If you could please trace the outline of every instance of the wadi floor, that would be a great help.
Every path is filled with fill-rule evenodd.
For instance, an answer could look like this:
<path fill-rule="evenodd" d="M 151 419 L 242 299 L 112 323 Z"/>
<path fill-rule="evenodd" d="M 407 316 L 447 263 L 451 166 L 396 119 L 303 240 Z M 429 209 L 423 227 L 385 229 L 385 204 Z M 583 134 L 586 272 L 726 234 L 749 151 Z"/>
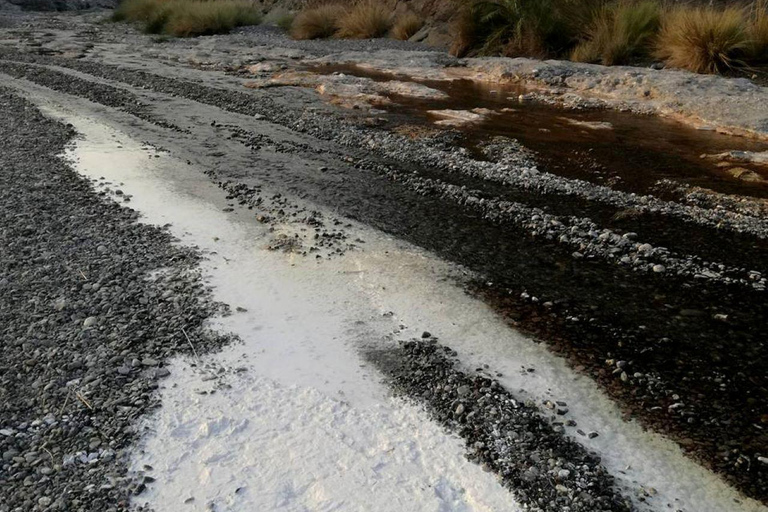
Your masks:
<path fill-rule="evenodd" d="M 0 41 L 0 322 L 4 342 L 0 354 L 0 512 L 50 510 L 332 510 L 763 511 L 768 500 L 768 425 L 765 332 L 768 241 L 765 89 L 745 81 L 536 62 L 460 61 L 428 48 L 392 41 L 293 42 L 271 27 L 246 28 L 232 35 L 170 41 L 140 34 L 128 25 L 103 23 L 105 12 L 78 14 L 15 14 L 3 18 Z"/>

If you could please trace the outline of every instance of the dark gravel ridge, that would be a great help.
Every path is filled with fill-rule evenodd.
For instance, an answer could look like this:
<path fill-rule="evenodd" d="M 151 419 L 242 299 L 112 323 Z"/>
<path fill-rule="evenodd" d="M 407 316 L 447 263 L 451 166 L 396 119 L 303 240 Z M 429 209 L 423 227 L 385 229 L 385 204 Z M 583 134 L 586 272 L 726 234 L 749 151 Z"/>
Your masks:
<path fill-rule="evenodd" d="M 66 80 L 60 80 L 62 74 L 45 68 L 9 62 L 2 62 L 2 68 L 4 73 L 14 77 L 28 80 L 68 94 L 79 96 L 100 104 L 121 110 L 143 120 L 161 127 L 181 132 L 187 131 L 177 126 L 151 114 L 149 105 L 139 100 L 134 94 L 115 87 L 86 80 L 70 75 L 66 75 Z"/>
<path fill-rule="evenodd" d="M 129 496 L 142 490 L 148 477 L 128 474 L 126 453 L 137 437 L 138 420 L 158 406 L 157 381 L 169 373 L 164 364 L 166 357 L 191 350 L 184 331 L 200 353 L 221 346 L 227 339 L 212 336 L 203 329 L 203 321 L 224 307 L 211 302 L 196 270 L 200 256 L 193 250 L 173 245 L 173 237 L 163 229 L 137 224 L 138 213 L 107 200 L 58 156 L 75 134 L 71 128 L 43 117 L 30 103 L 0 88 L 0 296 L 0 332 L 3 338 L 0 353 L 0 490 L 0 511 L 30 512 L 46 510 L 110 511 L 127 509 Z"/>
<path fill-rule="evenodd" d="M 469 374 L 460 370 L 453 351 L 425 333 L 425 339 L 402 342 L 393 352 L 372 352 L 368 356 L 390 379 L 397 392 L 421 401 L 433 417 L 464 440 L 467 448 L 467 458 L 498 474 L 502 483 L 512 491 L 520 503 L 536 511 L 560 512 L 564 510 L 575 512 L 628 512 L 636 509 L 618 490 L 612 477 L 601 464 L 599 456 L 590 453 L 581 445 L 562 435 L 563 414 L 567 413 L 566 403 L 559 403 L 551 421 L 542 416 L 535 404 L 520 401 L 493 379 L 481 373 Z"/>

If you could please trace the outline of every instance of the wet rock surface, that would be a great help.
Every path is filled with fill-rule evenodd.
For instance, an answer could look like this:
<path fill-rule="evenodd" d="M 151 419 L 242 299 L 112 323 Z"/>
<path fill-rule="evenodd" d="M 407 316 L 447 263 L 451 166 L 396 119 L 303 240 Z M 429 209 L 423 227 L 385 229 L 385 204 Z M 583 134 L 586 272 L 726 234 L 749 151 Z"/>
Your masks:
<path fill-rule="evenodd" d="M 160 405 L 156 395 L 159 380 L 170 374 L 164 363 L 170 355 L 190 352 L 189 337 L 199 353 L 219 346 L 227 340 L 209 336 L 202 322 L 222 308 L 209 300 L 196 268 L 199 257 L 194 251 L 173 245 L 171 236 L 161 229 L 137 224 L 138 214 L 106 199 L 59 156 L 74 135 L 72 129 L 43 117 L 34 107 L 5 89 L 0 89 L 0 204 L 0 321 L 3 345 L 0 354 L 0 454 L 0 511 L 30 511 L 52 510 L 97 511 L 128 509 L 129 496 L 140 493 L 152 478 L 127 473 L 127 450 L 138 437 L 138 419 Z"/>

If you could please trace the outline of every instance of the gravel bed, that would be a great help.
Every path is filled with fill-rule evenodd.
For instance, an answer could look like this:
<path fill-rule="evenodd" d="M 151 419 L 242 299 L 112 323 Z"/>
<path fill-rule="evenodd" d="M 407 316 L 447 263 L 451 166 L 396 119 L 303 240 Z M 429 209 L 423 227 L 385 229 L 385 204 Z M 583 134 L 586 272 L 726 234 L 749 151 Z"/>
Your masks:
<path fill-rule="evenodd" d="M 463 149 L 450 144 L 436 144 L 434 139 L 413 140 L 398 134 L 348 124 L 321 113 L 307 111 L 297 114 L 283 108 L 271 99 L 238 92 L 212 88 L 192 82 L 165 78 L 151 73 L 121 69 L 89 63 L 58 59 L 57 63 L 87 73 L 183 97 L 242 114 L 263 116 L 273 122 L 324 140 L 331 140 L 350 148 L 364 148 L 396 161 L 425 166 L 495 182 L 538 193 L 577 197 L 619 208 L 668 215 L 701 225 L 749 233 L 762 238 L 768 237 L 768 227 L 763 219 L 721 209 L 708 209 L 660 200 L 651 196 L 637 196 L 579 180 L 567 179 L 537 170 L 533 159 L 511 140 L 508 144 L 498 141 L 488 144 L 484 151 L 496 157 L 496 162 L 480 161 L 470 157 Z M 631 233 L 617 233 L 601 228 L 588 218 L 559 216 L 545 213 L 538 209 L 507 201 L 487 200 L 460 187 L 406 173 L 378 164 L 371 167 L 424 193 L 435 193 L 477 210 L 492 220 L 514 223 L 536 236 L 540 236 L 572 246 L 572 258 L 598 257 L 641 272 L 660 273 L 670 272 L 683 276 L 745 286 L 761 291 L 767 287 L 763 269 L 731 268 L 717 261 L 704 261 L 695 255 L 679 254 L 637 238 Z M 3 69 L 58 90 L 82 96 L 78 87 L 69 85 L 58 72 L 33 68 L 26 72 L 13 63 L 2 63 Z M 125 92 L 100 84 L 85 96 L 95 101 L 106 98 L 107 104 L 117 101 L 118 106 L 130 112 L 137 100 L 121 99 Z M 144 109 L 138 108 L 141 115 L 148 116 Z"/>
<path fill-rule="evenodd" d="M 168 357 L 191 350 L 187 335 L 200 353 L 219 347 L 227 339 L 213 336 L 202 328 L 204 320 L 226 308 L 211 301 L 197 271 L 199 256 L 192 250 L 179 247 L 165 230 L 137 223 L 138 214 L 105 198 L 106 192 L 98 192 L 59 156 L 75 134 L 69 127 L 43 117 L 31 104 L 0 88 L 0 168 L 0 296 L 0 322 L 3 344 L 0 354 L 0 456 L 0 511 L 26 512 L 47 510 L 110 511 L 127 509 L 130 495 L 141 492 L 152 477 L 127 473 L 127 451 L 137 438 L 138 420 L 160 405 L 156 393 L 158 380 L 170 374 L 164 363 Z"/>
<path fill-rule="evenodd" d="M 734 286 L 720 286 L 717 273 L 728 270 L 711 261 L 708 279 L 693 279 L 704 262 L 693 253 L 683 261 L 649 260 L 646 255 L 664 259 L 671 254 L 654 246 L 640 250 L 645 241 L 615 233 L 602 233 L 580 216 L 570 223 L 540 215 L 528 204 L 522 209 L 477 195 L 471 187 L 454 187 L 459 177 L 477 176 L 484 182 L 499 181 L 484 171 L 512 173 L 503 163 L 474 160 L 466 151 L 438 138 L 413 141 L 398 135 L 345 122 L 325 111 L 316 112 L 289 104 L 296 95 L 267 92 L 240 92 L 93 62 L 15 54 L 14 58 L 54 64 L 143 89 L 181 97 L 227 111 L 254 116 L 314 139 L 311 145 L 328 146 L 328 162 L 308 170 L 323 173 L 322 165 L 355 175 L 352 165 L 368 177 L 386 177 L 409 191 L 422 192 L 424 202 L 451 209 L 465 201 L 473 219 L 478 213 L 495 225 L 504 220 L 503 230 L 487 228 L 503 240 L 506 232 L 541 235 L 525 249 L 526 264 L 516 277 L 489 260 L 462 259 L 464 255 L 445 250 L 449 259 L 459 254 L 458 262 L 491 269 L 487 282 L 500 280 L 505 299 L 518 297 L 537 312 L 521 319 L 523 329 L 542 324 L 542 339 L 550 340 L 549 321 L 562 321 L 564 335 L 556 338 L 569 358 L 586 367 L 620 402 L 632 405 L 631 413 L 649 419 L 647 424 L 664 432 L 673 432 L 684 447 L 700 455 L 750 496 L 764 496 L 763 441 L 754 435 L 755 415 L 744 405 L 754 403 L 764 377 L 759 366 L 762 348 L 755 328 L 765 306 L 758 291 L 764 288 L 766 274 L 761 255 L 733 256 L 733 260 L 750 262 L 740 268 L 740 281 Z M 235 200 L 253 207 L 264 197 L 257 188 L 237 183 L 237 176 L 212 174 Z M 562 204 L 572 196 L 532 185 L 519 189 L 530 194 L 547 194 L 548 216 L 562 210 Z M 571 246 L 594 243 L 595 255 L 618 248 L 629 252 L 630 263 L 613 264 Z M 546 264 L 562 251 L 578 279 L 559 279 Z M 232 130 L 232 137 L 255 148 L 275 141 Z M 698 208 L 690 210 L 711 226 L 722 212 Z M 68 74 L 50 71 L 50 88 L 67 88 Z M 525 166 L 528 158 L 505 147 L 497 148 L 496 158 L 521 157 L 520 165 Z M 686 227 L 701 224 L 693 217 L 690 222 L 674 222 L 674 233 L 687 237 Z M 737 225 L 721 226 L 724 240 L 739 229 Z M 306 148 L 285 144 L 280 148 L 301 155 Z M 428 240 L 410 240 L 429 248 L 444 249 Z M 678 278 L 679 266 L 691 263 L 688 274 Z M 715 243 L 722 243 L 714 227 L 707 235 Z M 478 237 L 482 237 L 487 226 L 478 222 Z M 517 239 L 506 247 L 517 255 Z M 520 304 L 515 303 L 512 318 L 519 318 Z M 664 300 L 663 309 L 646 299 Z M 444 173 L 438 179 L 428 173 L 429 169 Z M 452 202 L 436 200 L 455 193 Z M 499 261 L 517 264 L 505 254 Z M 664 272 L 655 271 L 651 265 L 664 265 Z M 673 212 L 662 210 L 662 214 L 679 219 Z M 508 214 L 516 224 L 500 217 Z"/>
<path fill-rule="evenodd" d="M 13 77 L 25 79 L 70 94 L 86 98 L 92 101 L 121 110 L 153 124 L 180 132 L 184 130 L 153 115 L 149 112 L 150 106 L 141 101 L 130 92 L 107 85 L 85 80 L 69 75 L 66 80 L 61 80 L 60 74 L 41 67 L 19 64 L 11 62 L 1 62 L 3 72 Z"/>
<path fill-rule="evenodd" d="M 568 408 L 565 402 L 547 402 L 544 409 L 551 411 L 552 418 L 545 418 L 535 404 L 518 400 L 482 369 L 470 374 L 459 369 L 456 354 L 448 347 L 442 346 L 427 332 L 421 339 L 404 342 L 392 352 L 371 352 L 368 357 L 390 378 L 395 389 L 405 395 L 423 402 L 433 417 L 464 440 L 469 459 L 498 474 L 502 483 L 514 493 L 518 501 L 531 510 L 554 512 L 627 512 L 635 509 L 631 502 L 622 496 L 612 477 L 603 467 L 598 456 L 591 454 L 581 445 L 563 435 L 563 425 L 567 420 Z M 590 431 L 591 438 L 598 435 Z"/>

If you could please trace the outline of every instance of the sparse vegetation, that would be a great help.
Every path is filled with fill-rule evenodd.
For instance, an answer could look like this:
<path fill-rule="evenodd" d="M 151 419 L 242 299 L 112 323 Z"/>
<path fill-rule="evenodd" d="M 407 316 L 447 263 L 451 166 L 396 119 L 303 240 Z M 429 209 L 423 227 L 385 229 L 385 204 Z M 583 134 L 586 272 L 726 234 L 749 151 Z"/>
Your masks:
<path fill-rule="evenodd" d="M 424 19 L 414 12 L 409 11 L 409 12 L 399 17 L 395 22 L 392 29 L 392 38 L 400 40 L 408 40 L 420 30 L 424 25 Z"/>
<path fill-rule="evenodd" d="M 394 16 L 393 7 L 390 2 L 378 0 L 359 0 L 353 1 L 333 0 L 315 0 L 307 4 L 295 17 L 290 29 L 293 39 L 317 39 L 335 37 L 340 38 L 363 39 L 384 37 L 389 34 L 392 38 L 404 40 L 409 39 L 424 26 L 425 20 L 411 10 L 399 17 Z"/>
<path fill-rule="evenodd" d="M 758 0 L 753 6 L 750 13 L 750 21 L 747 29 L 748 41 L 748 50 L 750 59 L 756 62 L 761 63 L 768 62 L 768 0 Z"/>
<path fill-rule="evenodd" d="M 631 3 L 625 0 L 615 5 L 605 5 L 597 13 L 582 36 L 582 41 L 576 45 L 571 55 L 572 60 L 583 62 L 599 62 L 606 65 L 628 64 L 639 58 L 647 58 L 652 51 L 652 46 L 661 23 L 661 5 L 653 1 L 644 1 L 637 3 Z"/>
<path fill-rule="evenodd" d="M 250 0 L 124 0 L 116 10 L 112 20 L 138 22 L 142 24 L 145 32 L 155 34 L 164 34 L 182 37 L 226 33 L 237 27 L 258 24 L 261 20 L 261 14 L 257 5 Z"/>
<path fill-rule="evenodd" d="M 295 16 L 289 13 L 285 13 L 287 14 L 282 15 L 275 20 L 275 25 L 281 28 L 286 31 L 290 30 L 294 20 Z"/>
<path fill-rule="evenodd" d="M 671 10 L 664 18 L 658 38 L 656 55 L 671 66 L 690 70 L 699 73 L 722 73 L 744 64 L 748 42 L 745 12 L 743 8 L 731 7 L 720 10 L 701 7 L 679 7 Z"/>
<path fill-rule="evenodd" d="M 607 65 L 651 62 L 654 57 L 663 61 L 669 66 L 682 68 L 701 73 L 722 73 L 755 63 L 768 62 L 768 0 L 758 0 L 749 7 L 724 7 L 681 5 L 665 9 L 657 0 L 475 0 L 466 5 L 454 21 L 452 53 L 458 56 L 473 55 L 491 55 L 569 58 L 576 61 L 601 63 Z"/>
<path fill-rule="evenodd" d="M 459 13 L 453 23 L 452 29 L 453 35 L 452 43 L 450 49 L 450 53 L 458 57 L 462 57 L 468 54 L 472 49 L 478 45 L 480 37 L 478 26 L 471 8 L 464 8 Z"/>
<path fill-rule="evenodd" d="M 454 37 L 451 52 L 456 55 L 490 55 L 569 58 L 575 61 L 601 63 L 605 65 L 630 64 L 660 59 L 667 65 L 702 73 L 722 73 L 768 62 L 768 0 L 757 0 L 749 7 L 724 7 L 680 5 L 664 9 L 658 0 L 473 0 L 461 10 L 453 24 Z M 407 40 L 424 26 L 425 20 L 411 10 L 396 18 L 389 2 L 373 0 L 314 0 L 295 16 L 288 12 L 275 17 L 273 23 L 289 31 L 294 39 L 313 39 L 334 37 L 359 39 L 382 37 L 389 33 L 395 39 Z M 113 21 L 141 22 L 144 32 L 161 35 L 185 37 L 229 32 L 236 27 L 261 23 L 261 14 L 254 0 L 124 0 L 112 16 Z"/>
<path fill-rule="evenodd" d="M 577 2 L 566 0 L 480 0 L 471 3 L 459 14 L 453 28 L 455 36 L 452 53 L 459 56 L 475 53 L 482 55 L 500 54 L 507 56 L 526 56 L 545 57 L 559 55 L 571 47 L 576 35 L 577 29 L 589 15 L 593 9 L 593 4 L 599 0 L 584 0 Z"/>
<path fill-rule="evenodd" d="M 341 38 L 364 39 L 381 37 L 387 34 L 392 26 L 392 9 L 380 0 L 360 0 L 350 7 L 341 18 L 339 24 L 339 30 L 336 35 Z"/>
<path fill-rule="evenodd" d="M 303 40 L 333 37 L 340 28 L 340 22 L 345 13 L 345 6 L 338 4 L 322 4 L 303 9 L 294 19 L 290 30 L 291 36 L 295 39 Z"/>

